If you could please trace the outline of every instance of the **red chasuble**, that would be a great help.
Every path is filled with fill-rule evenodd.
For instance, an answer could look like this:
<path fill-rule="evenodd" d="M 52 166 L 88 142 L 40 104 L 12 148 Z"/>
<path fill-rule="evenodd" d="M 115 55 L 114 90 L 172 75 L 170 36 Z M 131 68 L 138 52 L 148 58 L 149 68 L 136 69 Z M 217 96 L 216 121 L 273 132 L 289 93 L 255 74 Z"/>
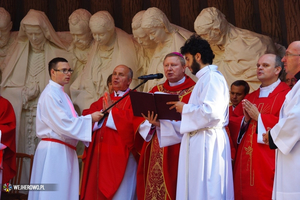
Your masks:
<path fill-rule="evenodd" d="M 164 200 L 174 199 L 175 200 L 176 196 L 177 174 L 178 168 L 178 160 L 179 156 L 180 144 L 178 144 L 162 148 L 160 148 L 156 132 L 155 132 L 150 142 L 144 142 L 144 144 L 141 152 L 140 159 L 138 166 L 137 179 L 137 195 L 139 200 L 149 199 Z M 154 87 L 149 93 L 153 93 L 157 91 L 174 94 L 178 94 L 180 101 L 187 103 L 190 97 L 192 91 L 194 87 L 195 83 L 192 79 L 187 76 L 185 82 L 177 86 L 171 87 L 167 81 L 163 84 Z"/>
<path fill-rule="evenodd" d="M 2 183 L 8 183 L 9 180 L 15 176 L 16 172 L 16 149 L 15 138 L 16 134 L 15 130 L 16 126 L 16 121 L 14 111 L 12 106 L 9 101 L 4 98 L 0 96 L 0 129 L 2 133 L 1 138 L 1 143 L 8 147 L 4 148 L 3 161 L 3 174 Z"/>
<path fill-rule="evenodd" d="M 251 119 L 249 126 L 240 143 L 238 146 L 234 170 L 234 183 L 235 199 L 238 200 L 242 199 L 245 200 L 261 199 L 271 200 L 273 184 L 275 168 L 275 150 L 271 150 L 268 145 L 257 143 L 257 121 Z M 256 104 L 261 115 L 262 121 L 266 130 L 268 127 L 272 128 L 278 121 L 281 107 L 285 99 L 285 95 L 289 92 L 289 88 L 285 83 L 281 82 L 267 98 L 259 98 L 259 89 L 246 96 L 246 97 L 251 103 Z M 243 115 L 242 104 L 239 104 L 235 109 L 233 113 L 237 124 L 240 125 Z"/>
<path fill-rule="evenodd" d="M 131 151 L 137 159 L 137 152 L 135 146 L 135 133 L 132 120 L 133 118 L 133 114 L 131 107 L 130 97 L 127 96 L 115 106 L 111 110 L 116 127 L 118 131 L 106 127 L 106 118 L 101 128 L 97 130 L 93 133 L 92 140 L 88 148 L 85 149 L 83 157 L 83 161 L 85 165 L 83 175 L 81 193 L 80 199 L 84 199 L 88 200 L 93 199 L 112 199 L 112 198 L 121 184 L 126 169 L 128 158 Z M 101 111 L 103 106 L 102 100 L 103 96 L 100 99 L 92 104 L 89 109 L 83 110 L 83 115 L 91 114 L 96 111 Z M 110 95 L 113 102 L 117 101 L 121 97 L 114 97 L 114 93 Z"/>

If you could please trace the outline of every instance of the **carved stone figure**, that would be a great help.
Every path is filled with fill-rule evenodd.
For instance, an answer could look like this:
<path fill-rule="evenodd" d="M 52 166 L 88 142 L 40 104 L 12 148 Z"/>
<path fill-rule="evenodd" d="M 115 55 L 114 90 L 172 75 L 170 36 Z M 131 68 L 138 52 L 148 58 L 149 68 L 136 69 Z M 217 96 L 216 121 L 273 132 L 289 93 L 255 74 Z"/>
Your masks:
<path fill-rule="evenodd" d="M 36 137 L 35 122 L 36 111 L 38 99 L 40 94 L 49 81 L 48 66 L 48 62 L 55 57 L 59 56 L 71 60 L 71 54 L 67 52 L 65 47 L 59 39 L 56 33 L 47 17 L 43 12 L 35 10 L 30 10 L 20 23 L 20 29 L 16 40 L 12 46 L 12 49 L 5 59 L 3 64 L 5 65 L 1 86 L 2 96 L 8 99 L 13 105 L 17 120 L 16 135 L 17 152 L 20 152 L 30 154 L 34 154 L 38 141 Z"/>
<path fill-rule="evenodd" d="M 89 21 L 91 17 L 91 13 L 88 11 L 84 9 L 76 9 L 69 17 L 69 26 L 70 32 L 73 38 L 73 40 L 69 49 L 73 54 L 74 55 L 73 62 L 73 67 L 74 71 L 71 77 L 71 79 L 70 83 L 72 84 L 79 74 L 80 74 L 87 62 L 87 59 L 90 48 L 93 41 L 93 36 L 89 26 Z"/>
<path fill-rule="evenodd" d="M 133 72 L 137 71 L 138 64 L 133 39 L 129 34 L 115 27 L 113 17 L 106 11 L 99 11 L 93 15 L 90 19 L 89 25 L 93 35 L 94 39 L 88 58 L 87 63 L 82 72 L 73 83 L 71 86 L 71 97 L 74 104 L 77 107 L 82 111 L 84 109 L 89 108 L 90 104 L 99 99 L 107 89 L 106 82 L 107 78 L 113 71 L 113 70 L 117 65 L 122 64 L 132 68 Z M 139 74 L 135 73 L 131 86 L 134 87 L 137 83 L 137 78 Z"/>
<path fill-rule="evenodd" d="M 150 60 L 150 64 L 146 74 L 163 73 L 163 59 L 168 53 L 176 51 L 179 52 L 181 47 L 184 43 L 192 34 L 192 32 L 182 28 L 174 25 L 170 23 L 165 14 L 159 9 L 155 7 L 152 7 L 147 9 L 143 15 L 141 27 L 142 27 L 152 41 L 158 44 L 157 45 L 154 52 L 152 57 Z M 163 79 L 159 79 L 153 80 L 147 82 L 144 87 L 144 91 L 148 92 L 156 85 L 165 81 L 165 76 Z M 194 79 L 195 78 L 187 68 L 186 73 Z"/>
<path fill-rule="evenodd" d="M 135 73 L 137 73 L 141 75 L 145 75 L 147 73 L 150 63 L 150 61 L 154 53 L 157 43 L 150 39 L 148 35 L 141 26 L 142 21 L 142 17 L 145 11 L 146 10 L 141 10 L 143 11 L 140 11 L 133 17 L 132 22 L 132 29 L 133 37 L 136 42 L 135 41 L 136 52 L 138 59 L 138 67 L 139 67 Z M 138 88 L 139 91 L 143 91 L 144 84 L 142 86 Z"/>
<path fill-rule="evenodd" d="M 157 45 L 153 40 L 150 40 L 150 38 L 141 26 L 143 14 L 145 13 L 145 10 L 141 10 L 143 11 L 140 11 L 133 17 L 132 22 L 132 32 L 135 40 L 140 44 L 143 49 L 144 55 L 148 59 L 147 62 L 149 62 L 149 59 L 153 56 L 155 49 Z"/>
<path fill-rule="evenodd" d="M 15 39 L 17 35 L 17 32 L 11 32 L 12 26 L 13 25 L 12 23 L 10 14 L 2 7 L 0 7 L 0 82 L 1 80 L 1 71 L 2 71 L 4 67 L 2 64 L 2 63 L 6 56 L 9 48 Z"/>
<path fill-rule="evenodd" d="M 224 14 L 216 8 L 210 7 L 202 10 L 194 22 L 194 28 L 197 33 L 198 34 L 209 42 L 215 55 L 213 62 L 223 74 L 229 86 L 236 80 L 244 80 L 248 82 L 252 90 L 255 90 L 259 87 L 260 83 L 257 78 L 256 73 L 256 65 L 257 61 L 263 54 L 270 53 L 276 53 L 276 49 L 274 44 L 270 37 L 236 27 L 229 23 L 225 18 Z"/>

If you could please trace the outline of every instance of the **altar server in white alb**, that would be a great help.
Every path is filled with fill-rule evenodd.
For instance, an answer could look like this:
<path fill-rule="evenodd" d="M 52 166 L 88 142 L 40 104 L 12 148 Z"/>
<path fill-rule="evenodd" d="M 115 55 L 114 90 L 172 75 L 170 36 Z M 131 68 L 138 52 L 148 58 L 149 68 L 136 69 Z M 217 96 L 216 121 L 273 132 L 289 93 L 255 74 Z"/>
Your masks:
<path fill-rule="evenodd" d="M 284 56 L 281 61 L 283 62 L 286 73 L 296 78 L 297 82 L 286 96 L 280 111 L 279 120 L 277 124 L 266 134 L 264 134 L 264 142 L 268 144 L 271 149 L 277 149 L 275 159 L 276 159 L 275 168 L 275 174 L 272 199 L 279 200 L 300 199 L 300 123 L 300 49 L 300 41 L 293 41 L 288 47 Z"/>
<path fill-rule="evenodd" d="M 175 108 L 177 112 L 182 113 L 180 132 L 183 136 L 181 143 L 178 172 L 177 192 L 176 199 L 181 200 L 192 200 L 196 199 L 207 200 L 233 200 L 234 198 L 231 158 L 229 139 L 226 132 L 225 127 L 228 123 L 228 115 L 229 91 L 224 76 L 217 70 L 218 66 L 212 65 L 214 55 L 208 42 L 197 35 L 192 35 L 181 48 L 181 52 L 185 57 L 187 66 L 198 79 L 187 105 L 182 102 L 169 102 L 169 104 L 173 104 L 170 109 Z"/>
<path fill-rule="evenodd" d="M 98 111 L 86 116 L 78 116 L 69 97 L 64 91 L 64 85 L 69 83 L 71 75 L 73 71 L 70 67 L 67 60 L 63 58 L 54 58 L 49 63 L 49 72 L 51 80 L 42 93 L 39 99 L 37 107 L 36 125 L 37 137 L 41 138 L 35 153 L 30 184 L 53 184 L 49 187 L 45 185 L 45 189 L 54 191 L 30 191 L 28 200 L 74 200 L 79 198 L 79 172 L 78 161 L 76 153 L 76 145 L 79 140 L 85 142 L 87 146 L 91 140 L 92 130 L 92 123 L 97 122 L 103 115 Z"/>

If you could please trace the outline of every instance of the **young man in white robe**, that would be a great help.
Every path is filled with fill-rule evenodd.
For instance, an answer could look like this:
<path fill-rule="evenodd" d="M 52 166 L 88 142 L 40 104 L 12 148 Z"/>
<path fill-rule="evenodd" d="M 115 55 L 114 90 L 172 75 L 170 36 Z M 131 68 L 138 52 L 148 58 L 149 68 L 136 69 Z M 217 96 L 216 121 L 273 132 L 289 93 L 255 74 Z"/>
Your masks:
<path fill-rule="evenodd" d="M 268 144 L 268 142 L 271 149 L 277 149 L 276 153 L 275 174 L 272 199 L 276 200 L 287 199 L 299 199 L 300 197 L 300 146 L 300 131 L 299 133 L 300 125 L 300 81 L 298 81 L 300 78 L 300 41 L 293 41 L 288 47 L 285 55 L 281 60 L 284 64 L 286 73 L 296 77 L 297 82 L 287 95 L 281 108 L 278 123 L 264 135 L 264 142 Z"/>
<path fill-rule="evenodd" d="M 208 200 L 212 199 L 225 200 L 234 200 L 232 169 L 231 162 L 230 143 L 225 128 L 228 123 L 228 117 L 229 91 L 225 79 L 221 73 L 217 70 L 217 66 L 211 65 L 214 57 L 213 53 L 208 42 L 197 35 L 192 35 L 181 48 L 181 53 L 185 55 L 186 63 L 193 74 L 197 76 L 198 80 L 193 90 L 190 98 L 188 104 L 181 102 L 169 102 L 169 104 L 174 104 L 170 109 L 175 108 L 177 112 L 182 113 L 180 132 L 183 136 L 181 143 L 178 172 L 177 193 L 175 198 L 179 200 L 186 199 L 195 199 Z"/>
<path fill-rule="evenodd" d="M 100 111 L 95 112 L 90 115 L 84 116 L 78 116 L 69 97 L 64 91 L 64 85 L 68 84 L 73 71 L 69 65 L 67 60 L 63 58 L 54 58 L 49 63 L 49 73 L 51 79 L 39 98 L 37 109 L 36 123 L 37 137 L 41 138 L 35 153 L 30 184 L 44 184 L 45 191 L 30 191 L 28 199 L 31 200 L 47 199 L 64 200 L 74 200 L 79 198 L 79 170 L 78 161 L 76 153 L 76 145 L 79 140 L 85 142 L 86 146 L 91 141 L 92 133 L 92 123 L 98 122 L 103 115 Z"/>

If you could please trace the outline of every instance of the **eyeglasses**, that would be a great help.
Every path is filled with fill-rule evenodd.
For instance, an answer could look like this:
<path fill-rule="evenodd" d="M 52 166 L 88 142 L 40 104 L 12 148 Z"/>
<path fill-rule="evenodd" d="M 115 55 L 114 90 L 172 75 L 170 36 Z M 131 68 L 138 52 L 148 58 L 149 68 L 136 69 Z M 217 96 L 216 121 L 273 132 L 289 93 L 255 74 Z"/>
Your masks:
<path fill-rule="evenodd" d="M 54 69 L 54 71 L 59 71 L 65 74 L 71 73 L 69 74 L 71 74 L 75 71 L 71 69 L 67 69 L 65 68 L 63 69 L 57 70 L 59 69 Z"/>
<path fill-rule="evenodd" d="M 289 53 L 285 53 L 284 57 L 285 55 L 285 57 L 290 56 L 300 56 L 300 54 L 295 54 Z"/>

